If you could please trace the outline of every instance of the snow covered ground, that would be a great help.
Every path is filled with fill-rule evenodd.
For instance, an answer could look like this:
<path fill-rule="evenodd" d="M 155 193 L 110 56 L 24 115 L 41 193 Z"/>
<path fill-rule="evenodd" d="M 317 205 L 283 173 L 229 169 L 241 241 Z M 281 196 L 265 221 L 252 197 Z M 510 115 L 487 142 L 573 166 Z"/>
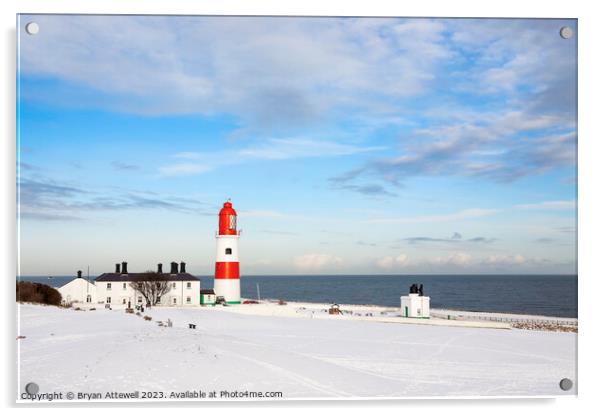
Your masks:
<path fill-rule="evenodd" d="M 576 388 L 568 392 L 560 391 L 558 384 L 562 378 L 576 379 L 576 334 L 521 330 L 401 324 L 364 320 L 342 319 L 314 319 L 309 316 L 275 316 L 257 313 L 257 305 L 205 308 L 155 308 L 144 313 L 154 318 L 150 322 L 121 310 L 80 311 L 33 305 L 19 305 L 19 343 L 20 392 L 29 381 L 40 385 L 40 392 L 104 393 L 109 392 L 156 391 L 169 398 L 172 392 L 216 391 L 219 399 L 222 392 L 282 392 L 282 398 L 406 397 L 449 395 L 472 396 L 548 395 L 575 394 Z M 173 320 L 173 327 L 160 327 L 156 321 Z M 196 329 L 189 329 L 190 322 L 196 324 Z"/>

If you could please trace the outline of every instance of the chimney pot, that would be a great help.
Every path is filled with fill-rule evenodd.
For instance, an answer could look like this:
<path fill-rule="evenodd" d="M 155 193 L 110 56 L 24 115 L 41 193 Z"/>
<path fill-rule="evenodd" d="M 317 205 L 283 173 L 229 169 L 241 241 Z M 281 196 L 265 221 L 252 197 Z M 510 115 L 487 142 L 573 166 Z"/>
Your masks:
<path fill-rule="evenodd" d="M 128 274 L 127 267 L 127 262 L 122 262 L 121 273 L 122 274 Z"/>
<path fill-rule="evenodd" d="M 157 272 L 158 274 L 162 274 L 163 273 L 162 268 L 162 263 L 158 263 L 157 266 Z"/>
<path fill-rule="evenodd" d="M 171 269 L 170 273 L 173 274 L 178 274 L 178 266 L 177 262 L 171 262 Z"/>
<path fill-rule="evenodd" d="M 80 278 L 82 277 L 82 272 L 83 271 L 79 270 L 77 272 L 77 277 Z"/>
<path fill-rule="evenodd" d="M 118 263 L 116 264 L 115 265 L 115 273 L 120 274 L 120 264 Z"/>
<path fill-rule="evenodd" d="M 186 267 L 185 269 L 186 264 L 185 262 L 181 262 L 180 265 L 180 273 L 186 273 Z"/>

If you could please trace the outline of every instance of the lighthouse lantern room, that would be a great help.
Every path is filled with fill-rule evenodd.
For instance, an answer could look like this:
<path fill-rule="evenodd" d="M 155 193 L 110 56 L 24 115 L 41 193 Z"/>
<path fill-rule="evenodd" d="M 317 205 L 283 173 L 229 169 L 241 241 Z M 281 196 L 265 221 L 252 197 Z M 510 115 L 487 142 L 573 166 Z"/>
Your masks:
<path fill-rule="evenodd" d="M 214 287 L 215 297 L 223 297 L 226 303 L 232 304 L 236 304 L 240 303 L 240 282 L 238 248 L 238 241 L 240 234 L 237 228 L 237 214 L 230 201 L 224 203 L 219 215 L 219 228 L 216 236 L 217 244 Z"/>

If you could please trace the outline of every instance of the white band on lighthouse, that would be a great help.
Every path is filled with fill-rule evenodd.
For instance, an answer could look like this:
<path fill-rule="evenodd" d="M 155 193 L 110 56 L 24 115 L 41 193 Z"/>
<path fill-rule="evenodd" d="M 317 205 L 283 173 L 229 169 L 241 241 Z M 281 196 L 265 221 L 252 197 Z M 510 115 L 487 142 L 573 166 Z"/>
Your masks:
<path fill-rule="evenodd" d="M 216 238 L 217 242 L 216 253 L 216 262 L 239 262 L 238 253 L 238 243 L 239 235 L 218 235 Z"/>
<path fill-rule="evenodd" d="M 214 291 L 217 296 L 223 296 L 226 302 L 232 304 L 236 304 L 240 303 L 240 279 L 214 279 Z"/>

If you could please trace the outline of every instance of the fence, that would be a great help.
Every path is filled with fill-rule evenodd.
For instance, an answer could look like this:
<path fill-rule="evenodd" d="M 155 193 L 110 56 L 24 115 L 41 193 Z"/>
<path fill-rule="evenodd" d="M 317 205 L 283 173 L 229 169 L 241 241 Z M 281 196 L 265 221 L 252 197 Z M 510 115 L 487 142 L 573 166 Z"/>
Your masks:
<path fill-rule="evenodd" d="M 521 318 L 517 317 L 506 317 L 474 314 L 469 315 L 433 313 L 431 311 L 431 316 L 442 319 L 463 320 L 473 320 L 492 321 L 510 323 L 524 324 L 547 325 L 570 326 L 578 326 L 577 320 L 566 320 L 550 318 L 546 319 Z"/>

